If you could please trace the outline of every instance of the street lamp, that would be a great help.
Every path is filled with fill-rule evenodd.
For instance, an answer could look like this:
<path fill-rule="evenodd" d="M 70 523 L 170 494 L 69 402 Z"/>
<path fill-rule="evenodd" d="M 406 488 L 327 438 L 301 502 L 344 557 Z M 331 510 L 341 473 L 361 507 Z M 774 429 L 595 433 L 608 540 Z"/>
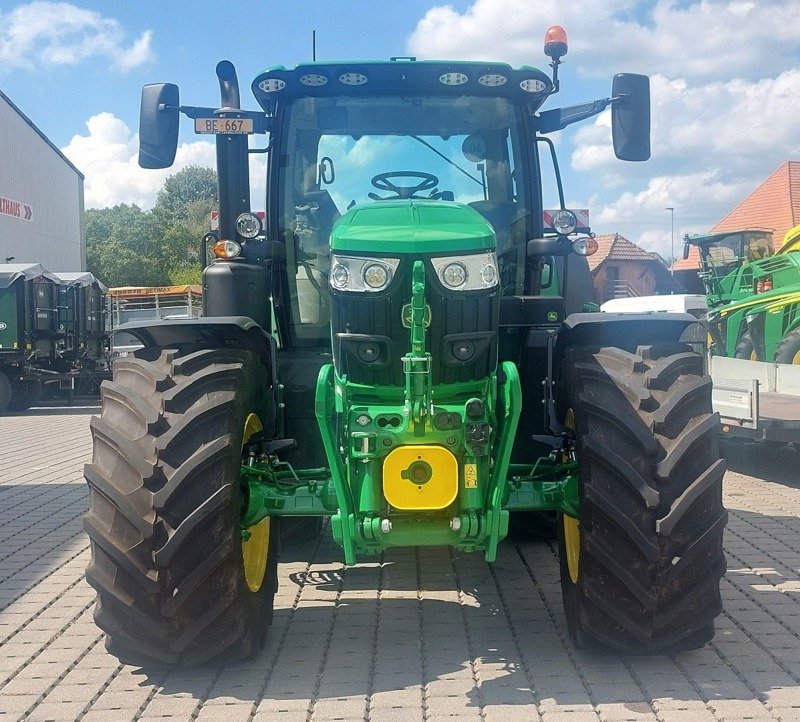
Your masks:
<path fill-rule="evenodd" d="M 670 211 L 671 215 L 671 254 L 670 271 L 673 276 L 674 274 L 674 265 L 675 261 L 674 244 L 674 207 L 667 207 L 664 209 Z"/>

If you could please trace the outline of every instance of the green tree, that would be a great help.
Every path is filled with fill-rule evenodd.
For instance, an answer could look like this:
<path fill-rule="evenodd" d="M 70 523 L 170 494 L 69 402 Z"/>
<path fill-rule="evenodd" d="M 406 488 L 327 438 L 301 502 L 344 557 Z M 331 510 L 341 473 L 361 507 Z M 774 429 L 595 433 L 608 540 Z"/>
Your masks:
<path fill-rule="evenodd" d="M 192 165 L 168 177 L 158 194 L 153 213 L 160 220 L 170 223 L 181 220 L 186 220 L 189 206 L 194 203 L 201 201 L 217 205 L 217 175 L 213 169 Z"/>
<path fill-rule="evenodd" d="M 199 283 L 201 270 L 199 245 L 202 237 L 210 228 L 210 213 L 217 207 L 216 174 L 212 169 L 196 166 L 189 166 L 166 179 L 152 211 L 145 211 L 134 205 L 119 205 L 109 208 L 88 210 L 85 215 L 87 263 L 88 269 L 109 286 L 157 286 L 173 284 Z"/>
<path fill-rule="evenodd" d="M 197 166 L 190 166 L 169 177 L 158 195 L 153 214 L 157 232 L 162 241 L 163 262 L 172 284 L 199 283 L 201 269 L 199 245 L 202 237 L 209 230 L 211 211 L 217 208 L 217 178 L 215 170 Z"/>
<path fill-rule="evenodd" d="M 87 210 L 85 218 L 85 232 L 88 269 L 109 287 L 131 285 L 137 286 L 163 285 L 169 282 L 169 276 L 158 251 L 152 214 L 144 211 L 135 205 L 120 204 L 111 208 Z"/>

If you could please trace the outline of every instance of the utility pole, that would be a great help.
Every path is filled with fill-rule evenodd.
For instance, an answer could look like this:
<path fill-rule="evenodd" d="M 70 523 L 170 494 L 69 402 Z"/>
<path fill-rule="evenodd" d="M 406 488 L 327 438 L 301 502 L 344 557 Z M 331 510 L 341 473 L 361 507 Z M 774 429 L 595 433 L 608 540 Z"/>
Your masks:
<path fill-rule="evenodd" d="M 674 265 L 675 261 L 674 244 L 674 207 L 667 207 L 664 209 L 670 211 L 671 215 L 671 253 L 670 272 L 674 277 Z"/>

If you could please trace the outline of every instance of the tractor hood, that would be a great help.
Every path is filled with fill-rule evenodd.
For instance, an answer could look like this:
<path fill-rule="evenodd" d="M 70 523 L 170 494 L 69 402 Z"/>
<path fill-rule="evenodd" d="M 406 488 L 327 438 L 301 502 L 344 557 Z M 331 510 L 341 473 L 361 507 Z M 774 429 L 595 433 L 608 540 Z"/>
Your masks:
<path fill-rule="evenodd" d="M 336 222 L 331 233 L 331 250 L 339 251 L 387 254 L 459 254 L 494 250 L 496 241 L 493 229 L 483 216 L 469 206 L 448 201 L 424 200 L 390 200 L 355 206 Z"/>

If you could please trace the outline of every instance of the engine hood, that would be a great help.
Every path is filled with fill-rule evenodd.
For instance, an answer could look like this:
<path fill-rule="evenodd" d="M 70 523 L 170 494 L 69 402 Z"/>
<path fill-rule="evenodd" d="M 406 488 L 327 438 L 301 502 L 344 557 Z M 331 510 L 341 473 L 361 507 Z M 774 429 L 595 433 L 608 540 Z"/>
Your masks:
<path fill-rule="evenodd" d="M 495 250 L 496 241 L 493 229 L 483 216 L 468 205 L 447 201 L 415 200 L 389 200 L 355 206 L 336 222 L 331 232 L 331 247 L 333 251 L 394 255 L 460 254 Z"/>

